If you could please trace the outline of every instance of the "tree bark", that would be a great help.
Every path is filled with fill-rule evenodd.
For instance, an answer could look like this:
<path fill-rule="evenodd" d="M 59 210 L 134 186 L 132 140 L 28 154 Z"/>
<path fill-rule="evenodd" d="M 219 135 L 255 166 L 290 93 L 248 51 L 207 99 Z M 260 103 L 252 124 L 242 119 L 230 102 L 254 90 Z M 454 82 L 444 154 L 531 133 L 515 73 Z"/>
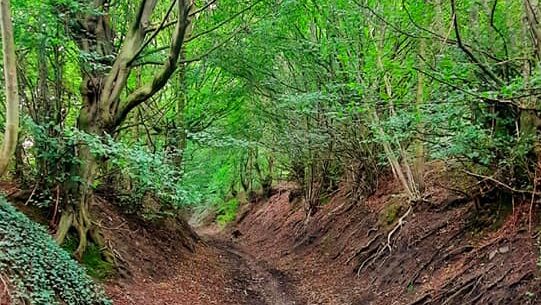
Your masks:
<path fill-rule="evenodd" d="M 183 46 L 191 19 L 189 13 L 193 4 L 192 0 L 174 0 L 162 22 L 162 27 L 172 10 L 176 8 L 178 16 L 171 39 L 169 54 L 163 67 L 149 82 L 142 85 L 124 99 L 120 97 L 126 86 L 127 80 L 132 70 L 132 65 L 142 51 L 155 36 L 152 34 L 148 37 L 149 20 L 156 6 L 157 0 L 142 0 L 134 20 L 120 49 L 116 53 L 111 42 L 113 31 L 108 13 L 109 0 L 98 0 L 95 7 L 102 13 L 78 17 L 81 22 L 75 24 L 81 28 L 71 28 L 73 37 L 83 52 L 95 54 L 100 57 L 102 62 L 107 64 L 111 57 L 115 57 L 109 71 L 99 68 L 81 66 L 84 77 L 81 87 L 81 94 L 83 98 L 83 106 L 78 117 L 78 128 L 82 131 L 100 137 L 107 133 L 112 134 L 124 121 L 130 112 L 163 88 L 176 69 L 180 52 Z M 80 164 L 73 167 L 71 176 L 76 178 L 66 184 L 64 206 L 56 234 L 57 241 L 61 244 L 72 227 L 76 230 L 80 242 L 74 256 L 81 260 L 90 240 L 102 248 L 105 259 L 109 261 L 113 259 L 111 252 L 106 250 L 103 237 L 99 229 L 93 222 L 90 210 L 93 196 L 92 187 L 100 161 L 84 143 L 74 148 Z M 158 28 L 152 33 L 156 33 L 163 28 Z"/>
<path fill-rule="evenodd" d="M 2 37 L 3 51 L 4 74 L 6 91 L 6 123 L 4 136 L 0 158 L 0 177 L 6 173 L 10 159 L 14 152 L 17 144 L 19 119 L 19 100 L 17 80 L 16 62 L 16 58 L 12 24 L 11 17 L 10 4 L 9 0 L 0 0 L 0 29 Z"/>

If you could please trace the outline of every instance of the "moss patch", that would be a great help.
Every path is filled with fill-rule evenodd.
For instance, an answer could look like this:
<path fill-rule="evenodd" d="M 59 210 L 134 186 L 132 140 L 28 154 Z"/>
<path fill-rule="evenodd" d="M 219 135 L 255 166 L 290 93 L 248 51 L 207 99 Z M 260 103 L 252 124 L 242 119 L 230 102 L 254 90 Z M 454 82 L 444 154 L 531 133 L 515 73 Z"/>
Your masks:
<path fill-rule="evenodd" d="M 402 210 L 402 205 L 401 205 L 397 203 L 394 203 L 387 205 L 383 211 L 380 218 L 380 222 L 386 225 L 390 225 L 396 221 L 399 217 L 400 214 Z"/>
<path fill-rule="evenodd" d="M 114 267 L 112 263 L 107 262 L 102 259 L 101 252 L 98 246 L 92 243 L 90 243 L 87 248 L 83 257 L 81 263 L 86 270 L 89 275 L 97 279 L 102 280 L 114 274 Z M 78 244 L 77 240 L 72 236 L 68 236 L 62 246 L 68 253 L 72 253 L 77 249 Z"/>

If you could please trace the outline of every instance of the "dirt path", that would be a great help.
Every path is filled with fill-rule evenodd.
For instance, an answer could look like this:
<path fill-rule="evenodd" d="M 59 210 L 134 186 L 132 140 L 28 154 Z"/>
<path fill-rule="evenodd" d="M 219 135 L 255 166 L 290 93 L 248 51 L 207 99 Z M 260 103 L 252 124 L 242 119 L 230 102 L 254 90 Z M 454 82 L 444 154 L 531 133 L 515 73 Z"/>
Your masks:
<path fill-rule="evenodd" d="M 210 234 L 208 233 L 200 233 L 207 244 L 220 250 L 227 254 L 234 265 L 230 267 L 236 271 L 234 276 L 238 277 L 236 282 L 240 285 L 244 286 L 244 293 L 247 295 L 253 295 L 258 297 L 252 297 L 250 305 L 299 305 L 305 303 L 300 301 L 294 289 L 293 280 L 283 273 L 267 263 L 256 259 L 254 256 L 246 252 L 242 247 L 232 240 L 219 233 Z"/>
<path fill-rule="evenodd" d="M 117 245 L 116 249 L 124 261 L 125 275 L 109 279 L 105 284 L 107 292 L 115 305 L 299 305 L 306 304 L 296 292 L 299 281 L 285 275 L 270 262 L 265 262 L 257 258 L 257 252 L 247 250 L 242 243 L 235 240 L 214 225 L 196 229 L 201 239 L 195 243 L 193 248 L 187 247 L 182 237 L 174 227 L 166 229 L 135 221 L 129 221 L 121 214 L 112 208 L 103 212 L 104 227 L 117 228 L 124 224 L 121 230 L 113 230 L 107 231 L 111 243 Z"/>

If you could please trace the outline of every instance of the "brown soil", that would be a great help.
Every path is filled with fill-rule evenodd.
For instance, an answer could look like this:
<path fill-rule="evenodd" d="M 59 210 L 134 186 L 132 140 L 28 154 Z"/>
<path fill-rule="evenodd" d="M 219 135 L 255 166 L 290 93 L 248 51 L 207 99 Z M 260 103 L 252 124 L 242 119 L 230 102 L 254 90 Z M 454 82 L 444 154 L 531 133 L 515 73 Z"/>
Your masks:
<path fill-rule="evenodd" d="M 349 199 L 345 190 L 338 193 L 308 220 L 304 216 L 302 203 L 292 185 L 281 185 L 268 200 L 260 200 L 243 206 L 235 223 L 223 231 L 213 226 L 200 227 L 196 236 L 182 220 L 153 223 L 123 215 L 116 207 L 104 201 L 95 209 L 108 242 L 114 249 L 122 268 L 116 278 L 106 281 L 105 287 L 115 304 L 202 305 L 216 304 L 255 305 L 307 305 L 326 304 L 331 305 L 448 304 L 541 304 L 541 292 L 537 262 L 539 255 L 536 235 L 529 232 L 529 204 L 517 204 L 511 209 L 501 198 L 492 202 L 488 199 L 476 204 L 439 186 L 429 185 L 427 202 L 410 207 L 393 179 L 383 179 L 377 192 L 365 200 L 356 202 Z"/>
<path fill-rule="evenodd" d="M 382 184 L 378 192 L 363 202 L 350 202 L 343 193 L 337 195 L 314 216 L 306 221 L 299 200 L 290 201 L 292 189 L 282 189 L 267 201 L 253 203 L 245 208 L 234 228 L 242 234 L 239 243 L 257 259 L 271 264 L 289 278 L 296 280 L 293 293 L 301 296 L 304 304 L 541 304 L 538 274 L 536 263 L 539 256 L 535 240 L 528 232 L 528 205 L 516 206 L 513 213 L 498 212 L 495 203 L 486 203 L 484 207 L 494 205 L 488 212 L 477 211 L 474 204 L 434 185 L 428 190 L 430 203 L 418 204 L 410 210 L 395 183 Z M 399 220 L 404 214 L 403 224 L 399 226 Z M 484 220 L 486 212 L 493 216 Z"/>
<path fill-rule="evenodd" d="M 212 246 L 200 241 L 192 245 L 186 246 L 185 236 L 179 239 L 178 231 L 174 229 L 165 229 L 161 226 L 146 224 L 142 221 L 132 221 L 121 215 L 111 206 L 106 206 L 106 210 L 102 210 L 103 215 L 110 215 L 109 222 L 103 225 L 107 238 L 116 249 L 116 255 L 121 258 L 122 277 L 108 281 L 105 289 L 117 305 L 134 304 L 154 304 L 158 305 L 187 304 L 259 304 L 262 297 L 255 291 L 249 289 L 248 284 L 250 280 L 251 273 L 243 264 L 242 260 L 230 254 L 227 250 Z"/>
<path fill-rule="evenodd" d="M 291 291 L 289 279 L 267 264 L 256 260 L 218 230 L 203 228 L 201 232 L 202 239 L 198 240 L 193 246 L 186 246 L 186 236 L 177 229 L 171 229 L 172 224 L 150 225 L 142 221 L 134 221 L 121 215 L 117 210 L 106 202 L 102 202 L 101 219 L 109 219 L 102 226 L 109 241 L 115 248 L 123 266 L 123 277 L 110 280 L 106 283 L 106 289 L 116 305 L 134 304 L 179 305 L 183 304 L 266 305 L 298 304 Z"/>

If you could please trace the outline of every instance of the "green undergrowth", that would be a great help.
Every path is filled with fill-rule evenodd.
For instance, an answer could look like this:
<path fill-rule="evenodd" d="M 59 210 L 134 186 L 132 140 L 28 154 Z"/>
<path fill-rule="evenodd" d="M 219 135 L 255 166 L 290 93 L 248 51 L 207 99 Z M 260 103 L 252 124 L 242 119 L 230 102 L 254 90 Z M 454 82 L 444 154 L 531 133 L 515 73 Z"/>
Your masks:
<path fill-rule="evenodd" d="M 68 253 L 58 246 L 43 227 L 32 221 L 8 203 L 4 198 L 0 198 L 0 274 L 7 275 L 13 288 L 12 295 L 14 300 L 20 300 L 20 304 L 47 305 L 98 305 L 113 304 L 108 299 L 100 286 L 94 282 Z"/>
<path fill-rule="evenodd" d="M 92 277 L 96 279 L 102 280 L 114 274 L 114 265 L 110 263 L 103 260 L 99 246 L 92 243 L 90 243 L 87 248 L 83 257 L 80 263 L 81 263 L 86 270 L 88 274 Z M 75 252 L 78 245 L 77 239 L 71 236 L 68 236 L 62 245 L 62 248 L 66 250 L 66 252 L 71 253 Z"/>
<path fill-rule="evenodd" d="M 235 220 L 239 207 L 239 201 L 237 198 L 233 198 L 220 205 L 217 211 L 217 223 L 223 226 Z"/>

